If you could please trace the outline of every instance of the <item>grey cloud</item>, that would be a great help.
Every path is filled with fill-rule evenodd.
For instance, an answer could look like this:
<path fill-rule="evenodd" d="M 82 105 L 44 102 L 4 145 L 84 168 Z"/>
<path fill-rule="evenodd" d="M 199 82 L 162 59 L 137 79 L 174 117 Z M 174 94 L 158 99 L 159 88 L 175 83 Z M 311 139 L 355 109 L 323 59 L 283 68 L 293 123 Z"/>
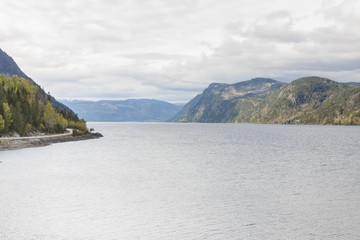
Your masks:
<path fill-rule="evenodd" d="M 120 54 L 119 57 L 124 57 L 132 59 L 151 60 L 164 60 L 175 59 L 173 60 L 182 59 L 188 59 L 194 56 L 189 55 L 181 54 L 171 54 L 152 52 L 149 52 L 145 53 L 138 53 L 124 54 Z"/>
<path fill-rule="evenodd" d="M 181 1 L 143 0 L 81 0 L 17 1 L 3 0 L 2 5 L 3 13 L 0 17 L 0 47 L 12 55 L 26 73 L 55 95 L 64 98 L 97 98 L 158 97 L 164 100 L 183 101 L 190 99 L 212 82 L 234 82 L 260 76 L 271 77 L 281 80 L 288 80 L 307 75 L 321 75 L 334 77 L 338 80 L 357 81 L 359 75 L 360 31 L 358 27 L 360 13 L 358 0 L 349 0 L 333 5 L 324 4 L 321 9 L 312 8 L 321 0 L 296 2 L 296 10 L 293 2 L 279 0 L 273 1 L 229 0 L 225 1 L 213 0 L 187 0 Z M 299 29 L 298 24 L 305 16 L 318 25 Z M 314 22 L 321 17 L 323 22 Z"/>
<path fill-rule="evenodd" d="M 274 12 L 262 18 L 258 19 L 254 25 L 249 28 L 246 34 L 250 34 L 257 38 L 263 38 L 269 40 L 284 42 L 301 42 L 305 40 L 304 36 L 299 32 L 297 32 L 292 29 L 293 25 L 293 21 L 292 17 L 290 13 L 286 11 L 277 11 L 279 12 Z"/>
<path fill-rule="evenodd" d="M 289 70 L 294 69 L 301 70 L 305 72 L 318 71 L 331 73 L 334 72 L 343 72 L 356 71 L 360 69 L 360 57 L 356 59 L 338 59 L 337 57 L 327 58 L 321 58 L 315 57 L 312 59 L 299 59 L 295 62 L 290 63 L 286 66 L 283 68 Z"/>
<path fill-rule="evenodd" d="M 239 78 L 246 78 L 248 76 L 277 76 L 281 78 L 282 75 L 289 79 L 309 75 L 315 72 L 325 75 L 336 76 L 338 81 L 343 81 L 337 72 L 347 73 L 347 77 L 352 75 L 348 72 L 354 72 L 352 81 L 358 81 L 358 74 L 354 73 L 360 69 L 359 59 L 360 45 L 360 39 L 356 25 L 356 21 L 346 21 L 346 24 L 339 19 L 334 23 L 327 17 L 327 22 L 332 23 L 334 26 L 317 28 L 306 30 L 297 30 L 294 28 L 294 21 L 290 13 L 283 11 L 279 11 L 265 16 L 259 19 L 252 25 L 248 28 L 240 21 L 225 29 L 226 36 L 224 40 L 218 47 L 213 49 L 214 53 L 208 58 L 197 64 L 198 68 L 206 74 L 209 80 L 215 80 L 219 78 L 225 81 L 232 81 Z M 337 7 L 342 9 L 342 5 Z"/>
<path fill-rule="evenodd" d="M 360 2 L 357 0 L 344 0 L 337 4 L 332 4 L 332 2 L 330 1 L 323 1 L 323 12 L 326 18 L 331 19 L 337 22 L 343 23 L 347 25 L 349 24 L 352 25 L 357 22 L 357 23 L 360 22 L 360 17 L 359 13 L 360 9 Z M 353 29 L 359 33 L 360 30 Z"/>

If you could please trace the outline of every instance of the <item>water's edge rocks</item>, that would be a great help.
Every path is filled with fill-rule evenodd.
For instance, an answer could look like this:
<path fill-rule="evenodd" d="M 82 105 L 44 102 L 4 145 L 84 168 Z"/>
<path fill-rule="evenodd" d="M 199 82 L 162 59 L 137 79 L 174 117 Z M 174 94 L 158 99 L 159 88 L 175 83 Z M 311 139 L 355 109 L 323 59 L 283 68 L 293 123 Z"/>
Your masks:
<path fill-rule="evenodd" d="M 40 147 L 47 146 L 54 143 L 58 143 L 76 141 L 95 139 L 103 137 L 104 136 L 100 133 L 89 133 L 84 135 L 78 136 L 73 136 L 71 135 L 58 137 L 50 138 L 28 139 L 1 140 L 0 138 L 0 151 L 16 150 L 25 148 L 36 147 Z"/>

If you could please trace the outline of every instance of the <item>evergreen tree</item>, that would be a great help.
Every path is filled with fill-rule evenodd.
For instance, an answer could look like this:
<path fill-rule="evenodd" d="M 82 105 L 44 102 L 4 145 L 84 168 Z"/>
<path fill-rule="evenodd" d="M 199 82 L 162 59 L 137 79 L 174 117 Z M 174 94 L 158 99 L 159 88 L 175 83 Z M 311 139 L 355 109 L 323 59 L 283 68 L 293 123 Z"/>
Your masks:
<path fill-rule="evenodd" d="M 56 123 L 56 113 L 52 106 L 51 102 L 50 101 L 46 101 L 48 102 L 46 103 L 43 116 L 44 124 L 48 132 L 54 132 L 55 127 Z"/>
<path fill-rule="evenodd" d="M 5 130 L 5 122 L 2 115 L 0 113 L 0 133 L 3 133 Z"/>
<path fill-rule="evenodd" d="M 8 104 L 9 103 L 3 103 L 3 115 L 5 123 L 4 131 L 7 132 L 9 131 L 10 127 L 12 124 L 12 118 L 10 108 Z"/>
<path fill-rule="evenodd" d="M 0 133 L 13 131 L 18 133 L 21 135 L 25 135 L 34 130 L 51 133 L 55 132 L 60 133 L 65 132 L 67 127 L 78 129 L 80 134 L 84 134 L 87 133 L 87 128 L 84 120 L 80 120 L 76 114 L 71 111 L 61 110 L 57 107 L 54 107 L 51 102 L 52 96 L 46 94 L 44 90 L 27 80 L 16 76 L 8 77 L 10 76 L 0 74 Z"/>

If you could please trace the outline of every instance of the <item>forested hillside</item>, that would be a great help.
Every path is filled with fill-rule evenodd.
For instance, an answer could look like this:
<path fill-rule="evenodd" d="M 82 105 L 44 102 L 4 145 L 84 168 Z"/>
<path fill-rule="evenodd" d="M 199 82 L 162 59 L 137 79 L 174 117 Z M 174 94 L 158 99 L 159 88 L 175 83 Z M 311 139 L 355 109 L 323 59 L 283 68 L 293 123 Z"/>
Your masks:
<path fill-rule="evenodd" d="M 260 102 L 253 113 L 253 122 L 268 123 L 289 123 L 312 124 L 325 124 L 348 125 L 360 125 L 360 88 L 352 84 L 344 84 L 333 81 L 329 79 L 318 77 L 305 77 L 296 80 L 269 94 L 264 101 Z"/>
<path fill-rule="evenodd" d="M 29 80 L 33 85 L 40 86 L 23 72 L 11 56 L 10 56 L 5 52 L 0 49 L 0 74 L 4 74 L 10 76 L 10 77 L 15 75 L 22 78 Z M 46 92 L 46 97 L 50 98 L 50 100 L 53 106 L 59 108 L 60 110 L 71 111 L 71 109 L 59 102 L 53 97 L 51 96 L 47 96 Z"/>
<path fill-rule="evenodd" d="M 171 121 L 182 122 L 213 122 L 258 123 L 295 124 L 325 124 L 348 125 L 360 125 L 360 88 L 357 83 L 339 83 L 326 78 L 316 77 L 304 77 L 287 84 L 268 79 L 254 79 L 247 81 L 234 84 L 212 84 L 206 89 L 187 104 Z"/>
<path fill-rule="evenodd" d="M 0 135 L 6 134 L 10 132 L 16 132 L 23 136 L 35 131 L 47 133 L 61 133 L 65 132 L 67 127 L 75 128 L 77 133 L 83 133 L 87 132 L 86 123 L 78 118 L 72 111 L 61 110 L 51 103 L 52 97 L 46 94 L 44 90 L 30 81 L 15 75 L 11 77 L 2 74 L 0 77 Z"/>

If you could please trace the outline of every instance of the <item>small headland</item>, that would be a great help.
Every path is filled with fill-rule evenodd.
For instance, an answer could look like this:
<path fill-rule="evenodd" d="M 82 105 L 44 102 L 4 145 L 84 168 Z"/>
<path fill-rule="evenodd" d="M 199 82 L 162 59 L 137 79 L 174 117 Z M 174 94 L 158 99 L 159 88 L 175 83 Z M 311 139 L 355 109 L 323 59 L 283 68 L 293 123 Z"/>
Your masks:
<path fill-rule="evenodd" d="M 16 137 L 12 138 L 1 138 L 0 136 L 0 151 L 14 150 L 33 147 L 40 147 L 47 146 L 54 143 L 58 143 L 76 141 L 80 141 L 99 138 L 104 136 L 100 133 L 94 133 L 90 132 L 88 133 L 83 135 L 79 135 L 75 136 L 71 134 L 55 135 L 53 136 L 49 135 L 39 136 L 35 138 L 33 137 L 28 137 L 20 138 Z"/>

